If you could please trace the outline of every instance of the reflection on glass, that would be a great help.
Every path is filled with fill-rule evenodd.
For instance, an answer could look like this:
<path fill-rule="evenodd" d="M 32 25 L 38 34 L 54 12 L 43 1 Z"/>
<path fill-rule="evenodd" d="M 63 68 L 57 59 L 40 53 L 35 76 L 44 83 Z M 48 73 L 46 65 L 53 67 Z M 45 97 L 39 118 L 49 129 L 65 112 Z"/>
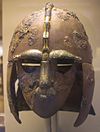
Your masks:
<path fill-rule="evenodd" d="M 3 52 L 2 43 L 2 39 L 0 38 L 0 132 L 1 132 L 1 129 L 4 129 L 2 128 L 4 125 L 4 102 L 3 89 Z"/>
<path fill-rule="evenodd" d="M 3 52 L 2 39 L 2 0 L 0 0 L 0 132 L 4 132 L 5 131 L 4 124 L 4 100 L 3 87 Z"/>

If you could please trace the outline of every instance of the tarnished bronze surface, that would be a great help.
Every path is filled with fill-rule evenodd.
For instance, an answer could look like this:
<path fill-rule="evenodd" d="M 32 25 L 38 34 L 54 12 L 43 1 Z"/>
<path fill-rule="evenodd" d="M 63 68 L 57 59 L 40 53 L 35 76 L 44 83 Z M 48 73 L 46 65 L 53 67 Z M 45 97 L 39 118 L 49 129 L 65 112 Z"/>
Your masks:
<path fill-rule="evenodd" d="M 94 72 L 92 64 L 92 51 L 84 28 L 75 13 L 71 12 L 66 9 L 62 9 L 54 8 L 53 3 L 47 3 L 44 9 L 40 11 L 35 12 L 24 19 L 15 30 L 9 49 L 8 62 L 8 80 L 7 84 L 8 98 L 10 109 L 16 120 L 20 123 L 19 115 L 19 111 L 32 110 L 36 113 L 41 117 L 46 118 L 50 117 L 58 111 L 60 110 L 67 111 L 79 112 L 79 115 L 74 125 L 74 126 L 78 126 L 82 124 L 85 120 L 89 113 L 95 115 L 94 109 L 91 104 L 93 95 L 94 85 Z M 18 88 L 14 87 L 17 80 L 18 82 Z"/>

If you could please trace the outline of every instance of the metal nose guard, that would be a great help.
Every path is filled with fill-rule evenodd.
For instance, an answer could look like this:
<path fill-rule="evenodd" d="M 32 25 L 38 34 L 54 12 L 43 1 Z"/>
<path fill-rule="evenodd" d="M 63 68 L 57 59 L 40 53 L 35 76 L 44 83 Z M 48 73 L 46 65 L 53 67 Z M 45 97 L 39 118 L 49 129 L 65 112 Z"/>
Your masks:
<path fill-rule="evenodd" d="M 49 88 L 50 86 L 50 79 L 49 75 L 50 77 L 49 70 L 49 61 L 43 61 L 41 62 L 41 66 L 40 79 L 40 88 Z"/>

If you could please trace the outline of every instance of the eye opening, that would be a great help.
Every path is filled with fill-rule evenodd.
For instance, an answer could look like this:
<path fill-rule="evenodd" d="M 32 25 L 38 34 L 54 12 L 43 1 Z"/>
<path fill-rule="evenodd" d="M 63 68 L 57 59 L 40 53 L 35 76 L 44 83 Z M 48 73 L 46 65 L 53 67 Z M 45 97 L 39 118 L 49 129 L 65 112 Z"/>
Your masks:
<path fill-rule="evenodd" d="M 57 66 L 57 70 L 58 72 L 63 74 L 67 72 L 71 69 L 72 65 L 73 64 L 69 65 L 66 66 L 64 65 L 60 66 Z"/>
<path fill-rule="evenodd" d="M 23 69 L 26 73 L 31 73 L 36 71 L 40 69 L 40 60 L 36 60 L 34 59 L 35 60 L 31 59 L 26 60 L 28 59 L 25 59 L 21 60 L 21 65 Z"/>
<path fill-rule="evenodd" d="M 57 70 L 58 72 L 63 74 L 69 71 L 74 63 L 74 59 L 72 58 L 67 58 L 69 59 L 64 58 L 62 59 L 58 59 L 57 62 Z"/>

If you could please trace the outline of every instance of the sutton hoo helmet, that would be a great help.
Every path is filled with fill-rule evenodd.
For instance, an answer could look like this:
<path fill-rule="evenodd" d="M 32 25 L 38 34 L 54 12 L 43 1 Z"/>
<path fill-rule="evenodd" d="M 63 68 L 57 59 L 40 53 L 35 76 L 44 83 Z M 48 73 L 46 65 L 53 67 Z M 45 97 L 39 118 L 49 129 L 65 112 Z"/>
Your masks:
<path fill-rule="evenodd" d="M 84 122 L 87 117 L 89 113 L 95 115 L 93 108 L 91 104 L 93 94 L 94 84 L 94 72 L 92 64 L 92 54 L 91 47 L 88 41 L 88 38 L 85 31 L 83 26 L 76 15 L 66 9 L 62 10 L 63 9 L 54 8 L 53 4 L 47 3 L 44 9 L 40 11 L 35 12 L 24 19 L 19 25 L 16 29 L 13 35 L 11 43 L 9 48 L 8 65 L 8 81 L 7 85 L 8 91 L 8 98 L 10 109 L 12 113 L 18 122 L 21 123 L 21 121 L 19 118 L 19 111 L 32 110 L 41 117 L 46 118 L 50 117 L 58 111 L 60 110 L 67 111 L 79 112 L 78 118 L 76 120 L 74 126 L 78 126 Z M 18 87 L 14 87 L 17 81 Z"/>

